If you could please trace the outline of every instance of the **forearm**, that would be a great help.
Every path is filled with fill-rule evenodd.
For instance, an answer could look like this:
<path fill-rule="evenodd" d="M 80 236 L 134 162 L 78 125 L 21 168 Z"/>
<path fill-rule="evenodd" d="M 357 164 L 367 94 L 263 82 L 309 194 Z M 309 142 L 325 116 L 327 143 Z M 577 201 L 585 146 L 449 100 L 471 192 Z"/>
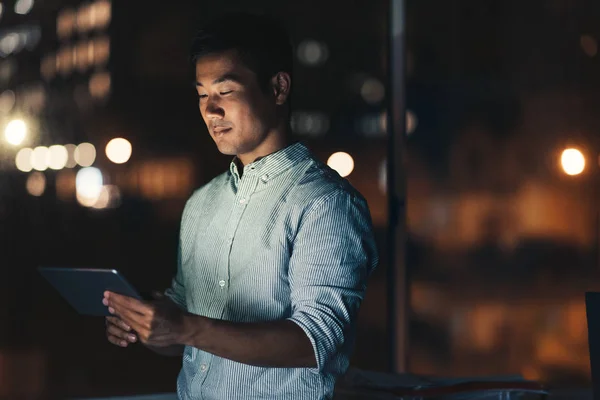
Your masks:
<path fill-rule="evenodd" d="M 287 320 L 253 323 L 245 323 L 217 320 L 195 315 L 186 316 L 187 333 L 184 343 L 215 355 L 245 364 L 267 367 L 316 367 L 316 362 L 312 344 L 303 330 L 294 322 Z"/>
<path fill-rule="evenodd" d="M 145 346 L 154 352 L 160 355 L 167 356 L 182 356 L 185 346 L 180 344 L 176 344 L 171 346 L 163 347 L 147 345 Z"/>

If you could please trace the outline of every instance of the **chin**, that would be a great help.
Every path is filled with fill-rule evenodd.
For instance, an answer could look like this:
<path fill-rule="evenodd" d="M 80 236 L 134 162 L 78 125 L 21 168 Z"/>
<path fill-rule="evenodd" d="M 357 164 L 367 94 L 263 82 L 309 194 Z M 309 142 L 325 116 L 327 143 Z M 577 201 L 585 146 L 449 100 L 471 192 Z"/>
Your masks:
<path fill-rule="evenodd" d="M 225 155 L 227 155 L 234 156 L 238 154 L 237 148 L 234 146 L 229 145 L 225 143 L 217 143 L 217 148 L 219 152 Z"/>

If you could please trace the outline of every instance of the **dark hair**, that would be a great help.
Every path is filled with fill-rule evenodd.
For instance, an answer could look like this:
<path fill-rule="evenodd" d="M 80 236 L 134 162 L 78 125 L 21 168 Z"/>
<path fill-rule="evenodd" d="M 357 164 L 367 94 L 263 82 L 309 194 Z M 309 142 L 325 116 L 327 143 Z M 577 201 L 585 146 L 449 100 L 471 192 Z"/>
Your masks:
<path fill-rule="evenodd" d="M 199 59 L 206 55 L 229 50 L 236 50 L 245 66 L 254 72 L 261 88 L 266 89 L 271 78 L 279 72 L 286 72 L 292 75 L 293 63 L 293 46 L 286 30 L 273 19 L 267 16 L 238 12 L 224 14 L 214 20 L 200 30 L 194 39 L 191 50 L 191 61 L 194 65 Z"/>

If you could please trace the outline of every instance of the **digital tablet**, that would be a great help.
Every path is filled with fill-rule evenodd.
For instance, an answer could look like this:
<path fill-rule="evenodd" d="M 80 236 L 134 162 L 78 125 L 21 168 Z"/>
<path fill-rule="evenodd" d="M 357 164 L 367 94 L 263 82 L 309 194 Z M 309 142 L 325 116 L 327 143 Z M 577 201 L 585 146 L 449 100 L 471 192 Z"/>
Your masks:
<path fill-rule="evenodd" d="M 105 290 L 124 295 L 138 299 L 142 299 L 138 292 L 127 281 L 117 270 L 111 269 L 95 269 L 50 267 L 42 266 L 37 269 L 72 307 L 80 314 L 94 316 L 110 316 L 108 309 L 102 302 Z"/>

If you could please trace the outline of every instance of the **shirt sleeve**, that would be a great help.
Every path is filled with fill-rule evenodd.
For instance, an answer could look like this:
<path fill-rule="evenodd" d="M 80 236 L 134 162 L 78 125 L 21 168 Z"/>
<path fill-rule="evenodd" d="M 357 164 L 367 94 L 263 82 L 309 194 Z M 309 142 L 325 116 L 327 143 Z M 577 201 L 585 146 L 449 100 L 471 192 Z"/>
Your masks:
<path fill-rule="evenodd" d="M 353 340 L 356 315 L 365 292 L 368 277 L 377 263 L 378 259 L 372 228 L 371 217 L 365 200 L 358 196 L 347 192 L 340 192 L 324 200 L 313 203 L 301 221 L 294 243 L 288 271 L 291 291 L 292 314 L 289 319 L 301 327 L 307 335 L 314 349 L 317 367 L 311 370 L 316 373 L 326 370 L 335 373 L 343 373 L 347 366 Z M 344 351 L 346 357 L 341 357 L 343 365 L 339 365 L 340 358 L 335 356 Z"/>
<path fill-rule="evenodd" d="M 184 283 L 182 269 L 181 242 L 178 246 L 177 259 L 177 271 L 175 276 L 173 277 L 171 287 L 165 290 L 164 294 L 168 297 L 180 307 L 185 310 L 187 310 Z"/>

